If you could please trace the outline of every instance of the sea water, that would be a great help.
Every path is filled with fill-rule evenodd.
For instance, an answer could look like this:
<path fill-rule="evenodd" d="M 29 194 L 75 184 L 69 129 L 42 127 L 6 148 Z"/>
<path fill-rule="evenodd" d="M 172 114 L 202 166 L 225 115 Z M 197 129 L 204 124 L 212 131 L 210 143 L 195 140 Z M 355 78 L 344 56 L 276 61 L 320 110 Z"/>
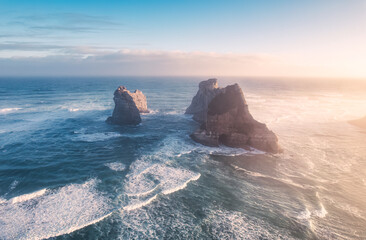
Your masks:
<path fill-rule="evenodd" d="M 278 239 L 366 239 L 366 131 L 348 124 L 347 120 L 359 118 L 366 114 L 366 87 L 362 82 L 333 81 L 233 78 L 218 79 L 221 86 L 237 82 L 242 87 L 252 115 L 276 133 L 284 153 L 272 155 L 254 149 L 247 150 L 224 147 L 210 148 L 193 142 L 188 135 L 200 126 L 184 113 L 198 89 L 199 77 L 183 78 L 133 77 L 99 78 L 0 78 L 0 239 Z M 142 115 L 142 123 L 136 126 L 119 126 L 106 124 L 105 120 L 113 111 L 113 92 L 120 84 L 132 91 L 139 88 L 146 96 L 150 113 Z"/>

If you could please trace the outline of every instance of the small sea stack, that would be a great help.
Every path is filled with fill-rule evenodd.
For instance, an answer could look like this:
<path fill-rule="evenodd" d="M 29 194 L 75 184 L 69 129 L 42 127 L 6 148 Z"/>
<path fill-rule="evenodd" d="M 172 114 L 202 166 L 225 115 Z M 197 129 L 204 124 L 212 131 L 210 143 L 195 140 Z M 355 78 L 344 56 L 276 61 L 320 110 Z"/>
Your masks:
<path fill-rule="evenodd" d="M 130 125 L 128 124 L 135 125 L 141 123 L 141 118 L 140 113 L 148 113 L 146 97 L 140 90 L 136 90 L 132 93 L 128 91 L 126 87 L 120 85 L 115 91 L 113 101 L 114 99 L 115 107 L 112 116 L 107 119 L 107 123 L 122 125 Z"/>
<path fill-rule="evenodd" d="M 280 150 L 277 137 L 273 132 L 268 129 L 266 125 L 255 120 L 250 113 L 242 90 L 238 84 L 230 85 L 224 88 L 219 88 L 216 79 L 210 79 L 199 84 L 199 90 L 196 96 L 193 98 L 192 103 L 186 111 L 187 114 L 193 114 L 193 119 L 202 124 L 200 128 L 191 135 L 191 138 L 197 142 L 209 146 L 214 146 L 225 145 L 231 147 L 235 147 L 247 149 L 251 147 L 271 153 L 278 153 Z"/>
<path fill-rule="evenodd" d="M 350 125 L 351 124 L 358 127 L 366 129 L 366 116 L 360 119 L 352 120 L 349 121 Z"/>

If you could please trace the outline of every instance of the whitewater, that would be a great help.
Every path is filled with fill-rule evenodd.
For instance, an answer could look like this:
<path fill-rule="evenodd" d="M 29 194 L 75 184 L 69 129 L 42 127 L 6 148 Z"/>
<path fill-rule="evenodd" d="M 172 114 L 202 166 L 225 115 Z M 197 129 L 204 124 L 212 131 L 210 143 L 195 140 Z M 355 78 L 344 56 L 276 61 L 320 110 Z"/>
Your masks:
<path fill-rule="evenodd" d="M 366 239 L 366 131 L 348 124 L 348 120 L 360 118 L 366 114 L 366 85 L 349 81 L 324 82 L 312 80 L 300 84 L 297 80 L 234 78 L 223 78 L 219 81 L 223 86 L 237 82 L 242 88 L 250 110 L 255 119 L 265 123 L 276 133 L 285 152 L 273 155 L 254 149 L 247 150 L 224 147 L 206 147 L 192 141 L 189 136 L 199 125 L 183 113 L 197 91 L 200 78 L 115 77 L 111 78 L 0 78 L 0 239 L 224 239 Z M 142 123 L 136 126 L 117 126 L 105 124 L 105 120 L 113 111 L 113 92 L 121 84 L 132 90 L 139 89 L 146 95 L 150 114 L 142 114 Z"/>

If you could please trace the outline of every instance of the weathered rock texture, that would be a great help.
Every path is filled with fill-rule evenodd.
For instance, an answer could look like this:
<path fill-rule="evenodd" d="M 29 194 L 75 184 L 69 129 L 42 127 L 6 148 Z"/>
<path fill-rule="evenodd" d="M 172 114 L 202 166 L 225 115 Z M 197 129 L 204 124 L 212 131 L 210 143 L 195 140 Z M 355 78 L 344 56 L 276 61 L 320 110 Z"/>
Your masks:
<path fill-rule="evenodd" d="M 278 140 L 275 134 L 268 129 L 266 125 L 255 120 L 250 113 L 242 91 L 238 84 L 231 85 L 224 88 L 218 88 L 216 80 L 213 85 L 214 92 L 205 90 L 201 90 L 201 83 L 200 89 L 191 104 L 198 104 L 197 108 L 190 106 L 187 112 L 190 113 L 189 109 L 196 109 L 193 114 L 200 117 L 193 119 L 201 123 L 201 127 L 191 135 L 192 139 L 202 144 L 210 146 L 218 146 L 221 144 L 232 147 L 248 148 L 253 147 L 260 150 L 272 153 L 277 153 L 280 149 L 278 145 Z M 204 99 L 203 103 L 196 99 Z M 203 96 L 206 92 L 210 96 Z M 207 103 L 210 98 L 212 99 Z"/>
<path fill-rule="evenodd" d="M 361 128 L 362 128 L 366 129 L 366 116 L 360 119 L 354 120 L 349 121 L 350 124 L 357 126 Z"/>
<path fill-rule="evenodd" d="M 108 124 L 109 123 L 122 125 L 129 124 L 139 124 L 141 121 L 140 113 L 148 113 L 146 98 L 144 94 L 140 90 L 136 90 L 132 93 L 126 89 L 127 88 L 123 86 L 119 86 L 114 93 L 114 97 L 115 107 L 112 116 L 107 119 Z"/>
<path fill-rule="evenodd" d="M 199 89 L 196 95 L 192 100 L 192 101 L 191 105 L 187 108 L 185 114 L 191 114 L 193 115 L 193 119 L 198 122 L 203 123 L 206 121 L 207 116 L 207 112 L 208 106 L 212 99 L 219 93 L 221 89 L 219 89 L 217 79 L 208 79 L 210 80 L 203 81 L 199 83 Z"/>

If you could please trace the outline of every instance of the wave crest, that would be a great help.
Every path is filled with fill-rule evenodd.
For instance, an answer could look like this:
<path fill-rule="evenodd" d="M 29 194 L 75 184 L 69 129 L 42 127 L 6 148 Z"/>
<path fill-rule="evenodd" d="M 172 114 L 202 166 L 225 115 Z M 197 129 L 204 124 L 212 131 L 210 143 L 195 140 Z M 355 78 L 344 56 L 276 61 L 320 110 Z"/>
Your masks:
<path fill-rule="evenodd" d="M 56 190 L 44 189 L 31 194 L 22 195 L 1 203 L 0 206 L 0 239 L 41 239 L 48 238 L 70 233 L 103 219 L 111 214 L 111 210 L 109 206 L 109 200 L 96 191 L 95 188 L 97 181 L 93 179 L 81 184 L 71 184 Z"/>

